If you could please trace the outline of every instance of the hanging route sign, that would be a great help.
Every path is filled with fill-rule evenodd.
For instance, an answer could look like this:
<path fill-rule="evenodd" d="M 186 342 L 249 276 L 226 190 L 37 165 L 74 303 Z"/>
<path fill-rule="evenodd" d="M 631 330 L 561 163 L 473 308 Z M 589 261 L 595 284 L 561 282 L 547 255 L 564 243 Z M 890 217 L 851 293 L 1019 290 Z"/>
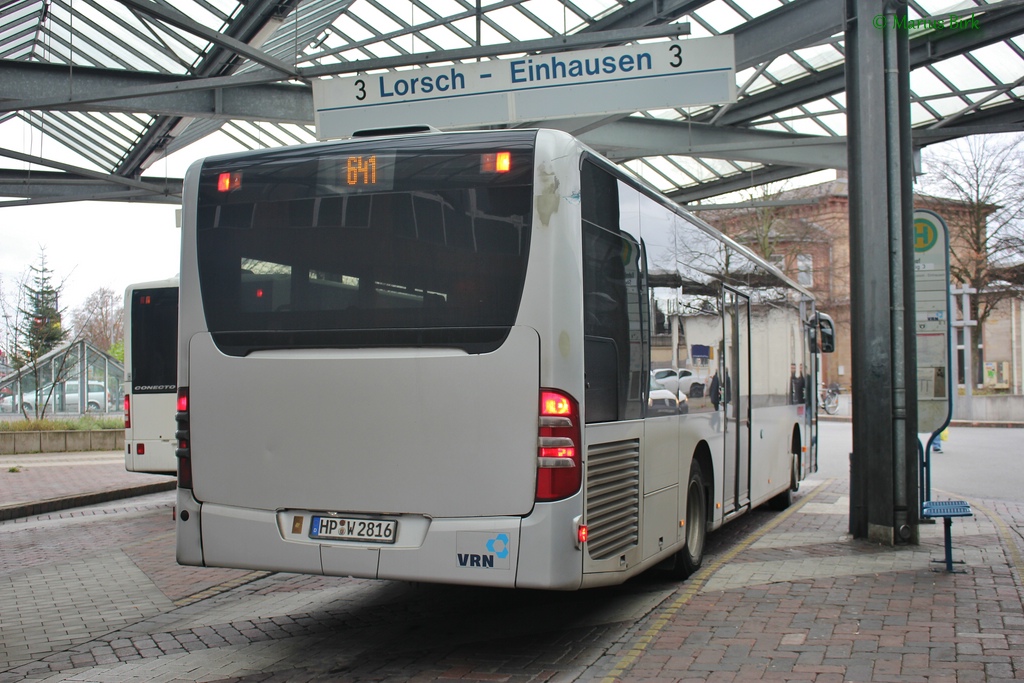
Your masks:
<path fill-rule="evenodd" d="M 667 41 L 608 48 L 552 53 L 314 80 L 312 84 L 317 137 L 322 140 L 350 136 L 355 130 L 421 124 L 443 128 L 501 124 L 734 102 L 736 98 L 734 37 L 715 37 Z"/>

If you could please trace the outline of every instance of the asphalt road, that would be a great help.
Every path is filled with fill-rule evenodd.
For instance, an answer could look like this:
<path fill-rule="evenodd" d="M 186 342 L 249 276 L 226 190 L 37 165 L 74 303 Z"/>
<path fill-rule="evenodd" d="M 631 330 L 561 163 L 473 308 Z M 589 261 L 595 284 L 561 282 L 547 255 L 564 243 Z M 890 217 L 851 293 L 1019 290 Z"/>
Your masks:
<path fill-rule="evenodd" d="M 1024 501 L 1024 430 L 1008 428 L 951 427 L 948 432 L 948 439 L 942 443 L 943 452 L 931 455 L 931 475 L 933 496 L 943 498 L 955 498 L 1001 500 L 1019 503 Z M 849 476 L 850 454 L 853 449 L 853 425 L 848 422 L 823 422 L 819 423 L 819 467 L 818 478 L 834 478 Z"/>

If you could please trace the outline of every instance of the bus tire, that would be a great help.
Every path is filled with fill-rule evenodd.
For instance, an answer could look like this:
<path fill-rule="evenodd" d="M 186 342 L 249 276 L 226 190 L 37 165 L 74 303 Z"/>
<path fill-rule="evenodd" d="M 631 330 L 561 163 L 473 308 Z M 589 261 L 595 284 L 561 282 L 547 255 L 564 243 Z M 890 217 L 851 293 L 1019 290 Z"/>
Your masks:
<path fill-rule="evenodd" d="M 692 460 L 687 488 L 685 527 L 686 531 L 686 545 L 675 554 L 672 573 L 674 578 L 684 580 L 699 570 L 703 563 L 707 532 L 707 496 L 702 469 L 697 460 Z"/>
<path fill-rule="evenodd" d="M 784 491 L 769 500 L 769 506 L 772 510 L 779 511 L 785 510 L 792 505 L 793 499 L 793 493 L 799 489 L 800 482 L 799 473 L 799 462 L 797 454 L 792 454 L 791 467 L 791 479 L 790 486 Z"/>

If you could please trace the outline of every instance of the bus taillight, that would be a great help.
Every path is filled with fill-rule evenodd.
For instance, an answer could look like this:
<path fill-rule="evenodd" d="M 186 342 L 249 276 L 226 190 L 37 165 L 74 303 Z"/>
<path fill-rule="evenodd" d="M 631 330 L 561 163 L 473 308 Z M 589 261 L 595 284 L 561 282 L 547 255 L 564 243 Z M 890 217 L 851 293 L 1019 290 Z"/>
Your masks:
<path fill-rule="evenodd" d="M 540 396 L 540 407 L 536 501 L 551 501 L 566 498 L 578 492 L 582 483 L 581 442 L 580 420 L 578 403 L 568 394 L 555 390 L 543 389 Z"/>
<path fill-rule="evenodd" d="M 242 176 L 241 172 L 223 172 L 218 175 L 217 184 L 217 188 L 218 192 L 228 192 L 240 189 L 241 188 Z"/>
<path fill-rule="evenodd" d="M 192 479 L 190 439 L 189 402 L 188 387 L 179 387 L 177 395 L 177 411 L 175 417 L 177 428 L 175 435 L 177 442 L 175 452 L 178 462 L 178 488 L 192 489 Z"/>
<path fill-rule="evenodd" d="M 126 429 L 131 428 L 130 409 L 130 395 L 125 393 L 124 398 L 124 426 Z"/>
<path fill-rule="evenodd" d="M 508 173 L 511 169 L 511 152 L 507 151 L 502 151 L 495 153 L 486 153 L 481 156 L 481 172 L 488 173 Z"/>

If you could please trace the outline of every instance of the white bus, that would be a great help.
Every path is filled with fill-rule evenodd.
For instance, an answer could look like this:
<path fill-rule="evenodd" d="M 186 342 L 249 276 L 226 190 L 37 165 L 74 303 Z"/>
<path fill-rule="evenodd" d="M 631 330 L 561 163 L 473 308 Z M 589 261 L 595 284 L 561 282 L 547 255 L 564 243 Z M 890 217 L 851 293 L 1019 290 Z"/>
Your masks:
<path fill-rule="evenodd" d="M 661 563 L 685 577 L 702 565 L 706 533 L 760 504 L 787 505 L 801 478 L 816 467 L 813 393 L 793 397 L 790 367 L 813 365 L 812 344 L 821 338 L 810 292 L 567 135 L 551 130 L 498 130 L 372 137 L 208 158 L 191 166 L 184 184 L 178 379 L 177 560 L 182 564 L 446 583 L 569 590 L 617 583 Z M 702 396 L 687 397 L 684 413 L 649 409 L 652 289 L 647 263 L 672 272 L 683 321 L 687 347 L 715 369 Z"/>
<path fill-rule="evenodd" d="M 178 279 L 173 279 L 132 284 L 126 287 L 124 309 L 124 363 L 125 367 L 124 404 L 125 434 L 125 466 L 128 471 L 155 473 L 174 473 L 178 469 L 175 454 L 175 403 L 177 383 L 177 347 Z"/>

